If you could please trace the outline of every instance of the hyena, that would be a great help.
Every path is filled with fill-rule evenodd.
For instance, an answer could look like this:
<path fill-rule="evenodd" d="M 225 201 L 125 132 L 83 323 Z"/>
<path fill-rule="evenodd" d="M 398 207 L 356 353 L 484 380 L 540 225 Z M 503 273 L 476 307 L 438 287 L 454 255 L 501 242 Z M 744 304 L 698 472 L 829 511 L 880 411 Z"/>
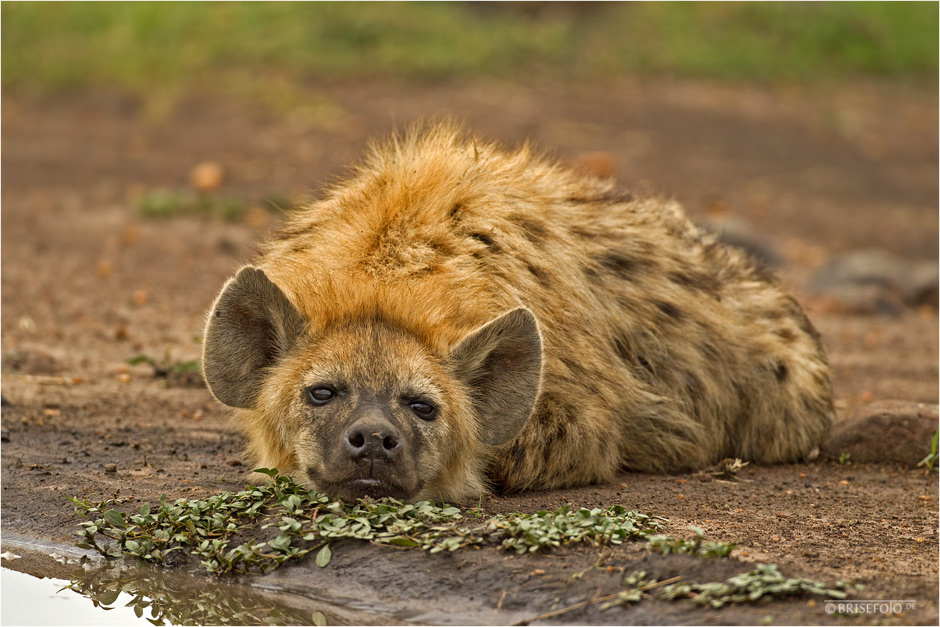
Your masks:
<path fill-rule="evenodd" d="M 372 147 L 362 164 L 318 201 L 292 213 L 255 262 L 226 282 L 210 313 L 204 340 L 204 377 L 217 400 L 236 409 L 254 464 L 274 468 L 326 493 L 349 500 L 365 496 L 469 502 L 492 489 L 509 491 L 555 488 L 610 480 L 621 468 L 654 473 L 698 469 L 730 456 L 763 463 L 796 461 L 810 456 L 829 426 L 833 410 L 828 365 L 819 336 L 794 298 L 747 256 L 694 227 L 675 202 L 620 192 L 612 182 L 585 177 L 524 147 L 510 152 L 446 124 L 413 131 Z"/>

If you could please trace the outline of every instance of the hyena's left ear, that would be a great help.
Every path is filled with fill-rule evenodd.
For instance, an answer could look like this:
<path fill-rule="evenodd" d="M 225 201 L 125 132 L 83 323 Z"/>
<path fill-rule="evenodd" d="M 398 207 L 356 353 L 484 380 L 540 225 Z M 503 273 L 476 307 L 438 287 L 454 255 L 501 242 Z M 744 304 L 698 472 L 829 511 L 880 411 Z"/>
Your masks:
<path fill-rule="evenodd" d="M 205 379 L 211 391 L 220 402 L 233 407 L 248 408 L 253 406 L 262 385 L 266 368 L 273 365 L 280 356 L 290 348 L 305 326 L 301 315 L 278 286 L 271 282 L 262 270 L 246 265 L 223 288 L 210 313 L 203 342 L 203 366 Z"/>
<path fill-rule="evenodd" d="M 517 308 L 493 320 L 467 335 L 451 353 L 451 363 L 457 376 L 469 386 L 472 399 L 480 424 L 481 440 L 486 444 L 497 445 L 509 440 L 517 434 L 532 413 L 539 393 L 542 357 L 541 337 L 536 319 L 529 309 Z"/>

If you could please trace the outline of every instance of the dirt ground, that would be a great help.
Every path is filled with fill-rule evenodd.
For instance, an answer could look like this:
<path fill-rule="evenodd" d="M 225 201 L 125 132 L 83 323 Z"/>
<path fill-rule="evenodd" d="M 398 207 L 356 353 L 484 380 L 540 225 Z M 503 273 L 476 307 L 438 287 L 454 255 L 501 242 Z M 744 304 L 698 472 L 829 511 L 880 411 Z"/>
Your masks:
<path fill-rule="evenodd" d="M 176 362 L 198 359 L 204 314 L 224 279 L 254 255 L 256 243 L 280 218 L 265 208 L 265 198 L 298 200 L 341 174 L 370 137 L 422 117 L 452 115 L 480 134 L 514 143 L 528 139 L 571 161 L 588 153 L 626 187 L 678 197 L 695 219 L 742 217 L 780 258 L 779 273 L 806 306 L 830 353 L 840 418 L 873 401 L 892 399 L 938 403 L 938 316 L 933 306 L 908 307 L 895 315 L 849 314 L 806 292 L 808 278 L 830 258 L 851 251 L 877 247 L 907 262 L 938 261 L 937 90 L 870 83 L 808 89 L 735 88 L 708 84 L 623 82 L 605 86 L 525 87 L 481 83 L 428 85 L 419 89 L 371 85 L 322 86 L 308 104 L 275 115 L 219 99 L 185 102 L 166 116 L 114 94 L 80 93 L 53 99 L 2 96 L 2 532 L 69 543 L 76 526 L 68 496 L 115 494 L 134 503 L 240 489 L 248 464 L 224 410 L 196 380 L 157 377 L 147 364 L 129 366 L 128 360 L 140 354 Z M 610 485 L 487 499 L 483 507 L 493 512 L 618 504 L 670 518 L 669 533 L 686 536 L 692 523 L 715 539 L 738 544 L 732 559 L 721 562 L 639 554 L 635 546 L 618 549 L 610 559 L 665 575 L 694 572 L 713 579 L 746 570 L 752 562 L 777 562 L 784 573 L 830 580 L 849 578 L 865 584 L 860 599 L 913 599 L 917 607 L 901 616 L 834 617 L 807 600 L 717 611 L 657 602 L 600 613 L 595 603 L 547 621 L 574 623 L 934 623 L 938 620 L 938 474 L 891 464 L 845 464 L 823 459 L 810 464 L 744 469 L 738 482 L 702 481 L 698 476 L 623 475 Z M 385 599 L 388 607 L 369 622 L 445 622 L 450 608 L 470 622 L 511 622 L 616 591 L 616 580 L 601 569 L 576 581 L 569 576 L 597 560 L 596 550 L 575 549 L 519 559 L 491 551 L 444 557 L 351 545 L 318 575 L 302 564 L 269 575 L 270 581 L 301 594 L 312 584 Z M 234 222 L 210 214 L 144 218 L 136 208 L 147 190 L 188 188 L 191 168 L 205 160 L 222 164 L 226 181 L 213 195 L 249 199 L 249 210 Z"/>

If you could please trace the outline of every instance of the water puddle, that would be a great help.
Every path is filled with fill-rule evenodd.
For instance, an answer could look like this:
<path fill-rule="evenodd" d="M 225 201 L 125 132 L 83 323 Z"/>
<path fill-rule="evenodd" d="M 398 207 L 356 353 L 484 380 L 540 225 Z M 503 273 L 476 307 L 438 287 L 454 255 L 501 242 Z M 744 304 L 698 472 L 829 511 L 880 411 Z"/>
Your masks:
<path fill-rule="evenodd" d="M 116 596 L 111 611 L 104 611 L 90 602 L 78 592 L 65 589 L 71 582 L 53 578 L 40 578 L 3 567 L 0 571 L 0 588 L 4 602 L 0 607 L 0 624 L 40 626 L 49 625 L 151 625 L 147 621 L 136 616 L 134 610 L 124 606 L 133 599 L 125 593 Z"/>
<path fill-rule="evenodd" d="M 398 624 L 412 621 L 380 611 L 351 608 L 292 593 L 274 586 L 255 585 L 247 580 L 220 580 L 124 560 L 109 561 L 91 558 L 77 549 L 40 543 L 23 537 L 12 540 L 6 534 L 3 539 L 3 567 L 0 571 L 3 603 L 0 624 L 7 625 L 229 625 L 289 625 Z"/>

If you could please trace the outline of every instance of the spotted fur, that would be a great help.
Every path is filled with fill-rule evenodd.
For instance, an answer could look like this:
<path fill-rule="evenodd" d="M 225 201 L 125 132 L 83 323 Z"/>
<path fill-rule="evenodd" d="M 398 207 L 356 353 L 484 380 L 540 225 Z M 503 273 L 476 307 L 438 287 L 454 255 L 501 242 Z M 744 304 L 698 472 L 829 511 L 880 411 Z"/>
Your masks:
<path fill-rule="evenodd" d="M 492 487 L 505 490 L 555 488 L 610 480 L 619 469 L 666 472 L 701 468 L 731 456 L 766 464 L 800 460 L 819 444 L 830 423 L 832 408 L 829 369 L 819 336 L 793 297 L 742 252 L 725 246 L 692 225 L 676 202 L 622 193 L 612 182 L 586 178 L 525 148 L 508 152 L 444 124 L 377 143 L 347 180 L 327 191 L 322 199 L 292 214 L 255 264 L 296 308 L 310 342 L 307 348 L 277 356 L 263 373 L 255 405 L 238 411 L 256 465 L 275 467 L 316 484 L 306 469 L 321 453 L 296 405 L 297 389 L 310 364 L 328 351 L 334 361 L 354 363 L 360 377 L 404 370 L 433 382 L 451 402 L 422 471 L 426 473 L 419 496 L 467 502 Z M 469 333 L 506 312 L 522 307 L 535 314 L 542 345 L 541 384 L 532 414 L 513 438 L 494 446 L 483 443 L 467 391 L 448 368 L 448 356 Z M 370 345 L 337 332 L 350 328 L 368 329 L 377 325 L 392 330 L 371 345 L 385 347 L 362 360 Z M 499 402 L 514 403 L 509 392 Z"/>

